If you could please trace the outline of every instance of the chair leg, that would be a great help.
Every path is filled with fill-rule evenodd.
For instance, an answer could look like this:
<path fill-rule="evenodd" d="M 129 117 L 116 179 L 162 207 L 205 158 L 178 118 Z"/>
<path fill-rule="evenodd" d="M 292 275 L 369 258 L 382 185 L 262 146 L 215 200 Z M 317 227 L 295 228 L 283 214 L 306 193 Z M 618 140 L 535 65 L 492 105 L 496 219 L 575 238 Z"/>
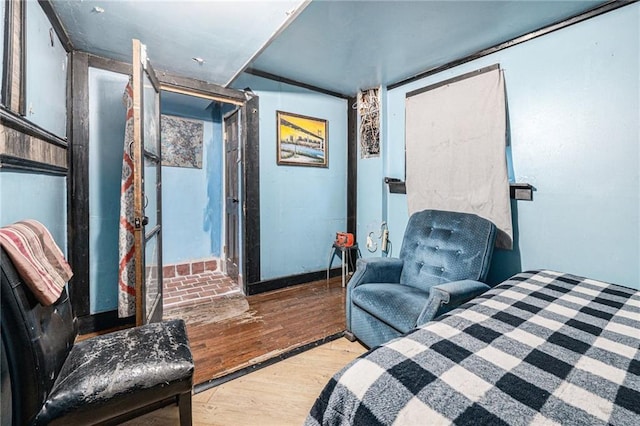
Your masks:
<path fill-rule="evenodd" d="M 355 336 L 350 330 L 345 330 L 344 335 L 345 338 L 351 342 L 357 341 Z"/>
<path fill-rule="evenodd" d="M 182 426 L 192 426 L 192 396 L 190 391 L 178 395 L 177 397 L 178 401 L 180 424 Z"/>

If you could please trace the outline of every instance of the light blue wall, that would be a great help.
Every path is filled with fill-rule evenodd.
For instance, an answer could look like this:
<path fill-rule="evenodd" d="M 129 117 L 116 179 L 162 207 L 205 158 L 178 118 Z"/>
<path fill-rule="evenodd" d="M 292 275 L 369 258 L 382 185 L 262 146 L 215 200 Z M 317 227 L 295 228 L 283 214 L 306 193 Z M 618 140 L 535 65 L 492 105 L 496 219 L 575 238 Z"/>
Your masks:
<path fill-rule="evenodd" d="M 89 254 L 90 306 L 91 314 L 117 309 L 118 291 L 118 238 L 120 207 L 120 191 L 124 142 L 125 115 L 126 111 L 122 98 L 128 79 L 126 75 L 89 67 L 89 226 L 90 232 Z"/>
<path fill-rule="evenodd" d="M 55 134 L 62 137 L 66 137 L 66 105 L 67 55 L 44 12 L 38 2 L 29 0 L 26 4 L 26 110 L 26 118 L 34 123 Z"/>
<path fill-rule="evenodd" d="M 63 252 L 67 252 L 66 178 L 63 176 L 54 176 L 42 174 L 34 174 L 3 169 L 0 172 L 0 227 L 25 219 L 34 219 L 44 224 L 51 233 L 54 239 Z"/>
<path fill-rule="evenodd" d="M 357 194 L 357 237 L 363 257 L 397 256 L 400 246 L 405 223 L 399 221 L 403 229 L 398 229 L 397 212 L 387 208 L 399 195 L 389 193 L 384 181 L 385 177 L 404 179 L 404 147 L 400 153 L 402 163 L 398 170 L 396 154 L 385 141 L 389 140 L 387 135 L 389 127 L 384 117 L 395 117 L 395 112 L 389 113 L 386 100 L 388 93 L 385 87 L 381 87 L 380 91 L 382 120 L 380 124 L 381 144 L 381 156 L 363 159 L 361 149 L 358 145 L 358 152 L 357 179 L 358 183 Z M 390 241 L 389 252 L 385 254 L 381 252 L 382 223 L 385 223 L 389 230 Z M 367 240 L 369 236 L 374 243 L 371 248 L 367 248 Z"/>
<path fill-rule="evenodd" d="M 640 288 L 640 231 L 639 76 L 640 4 L 636 3 L 390 91 L 384 101 L 386 106 L 383 159 L 359 160 L 358 190 L 359 194 L 358 219 L 359 231 L 370 223 L 382 220 L 386 212 L 392 240 L 398 253 L 407 220 L 406 196 L 388 194 L 388 208 L 383 212 L 373 204 L 364 208 L 360 201 L 364 196 L 382 200 L 378 170 L 382 166 L 382 175 L 404 178 L 404 111 L 405 93 L 498 62 L 504 70 L 511 134 L 513 168 L 516 181 L 531 183 L 536 189 L 533 202 L 512 202 L 516 236 L 515 251 L 496 251 L 489 280 L 497 282 L 521 270 L 548 268 Z"/>
<path fill-rule="evenodd" d="M 212 105 L 207 110 L 208 120 L 204 121 L 203 152 L 203 160 L 202 169 L 171 167 L 162 167 L 163 179 L 163 263 L 170 264 L 220 256 L 222 229 L 222 166 L 223 162 L 221 113 L 219 105 Z M 193 119 L 195 114 L 184 108 L 175 109 L 163 102 L 162 113 Z M 199 113 L 197 118 L 204 119 L 203 115 Z"/>
<path fill-rule="evenodd" d="M 346 230 L 347 134 L 347 100 L 244 74 L 234 85 L 240 88 L 249 87 L 259 96 L 260 108 L 260 197 L 261 279 L 264 280 L 326 269 L 330 250 L 336 232 Z M 276 110 L 299 114 L 328 120 L 329 168 L 285 166 L 278 166 L 276 162 Z"/>

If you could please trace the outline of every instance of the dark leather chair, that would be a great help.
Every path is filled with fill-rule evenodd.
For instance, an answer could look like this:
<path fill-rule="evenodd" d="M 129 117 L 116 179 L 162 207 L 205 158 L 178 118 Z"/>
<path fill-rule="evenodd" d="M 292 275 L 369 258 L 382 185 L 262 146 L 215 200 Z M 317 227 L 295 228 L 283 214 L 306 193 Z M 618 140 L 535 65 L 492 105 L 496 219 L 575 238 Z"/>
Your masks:
<path fill-rule="evenodd" d="M 90 424 L 115 424 L 140 414 L 171 399 L 176 400 L 179 406 L 181 425 L 191 425 L 191 396 L 193 371 L 194 367 L 184 321 L 175 320 L 122 330 L 76 342 L 77 326 L 66 289 L 57 302 L 50 306 L 44 306 L 37 302 L 16 271 L 5 251 L 0 248 L 2 269 L 1 284 L 2 395 L 2 424 L 24 425 L 43 424 L 85 425 Z"/>
<path fill-rule="evenodd" d="M 496 227 L 489 221 L 472 214 L 432 210 L 426 210 L 413 214 L 409 219 L 398 258 L 371 258 L 358 260 L 355 272 L 347 287 L 346 303 L 347 337 L 351 339 L 356 338 L 369 347 L 377 346 L 411 331 L 417 327 L 475 297 L 490 288 L 484 281 L 489 270 L 496 236 Z"/>

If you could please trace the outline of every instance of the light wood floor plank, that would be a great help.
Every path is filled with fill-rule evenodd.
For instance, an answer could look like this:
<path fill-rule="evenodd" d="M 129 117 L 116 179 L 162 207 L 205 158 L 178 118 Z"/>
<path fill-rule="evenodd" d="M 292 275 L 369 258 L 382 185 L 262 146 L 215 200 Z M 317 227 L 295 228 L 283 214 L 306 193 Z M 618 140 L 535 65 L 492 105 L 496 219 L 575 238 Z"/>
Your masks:
<path fill-rule="evenodd" d="M 193 425 L 212 426 L 269 425 L 277 426 L 301 425 L 313 404 L 330 377 L 351 361 L 367 351 L 358 343 L 341 338 L 289 358 L 193 396 Z M 178 413 L 176 405 L 155 411 L 125 424 L 130 426 L 147 425 L 155 426 L 178 425 Z"/>
<path fill-rule="evenodd" d="M 177 316 L 185 319 L 195 364 L 194 384 L 203 383 L 283 355 L 292 350 L 342 332 L 345 328 L 345 291 L 338 276 L 328 282 L 321 281 L 252 296 L 201 304 L 196 307 L 174 311 Z M 366 350 L 360 344 L 338 339 L 258 370 L 193 396 L 193 413 L 194 425 L 301 425 L 315 400 L 331 376 Z M 170 406 L 131 421 L 127 425 L 173 426 L 179 423 L 177 406 Z"/>

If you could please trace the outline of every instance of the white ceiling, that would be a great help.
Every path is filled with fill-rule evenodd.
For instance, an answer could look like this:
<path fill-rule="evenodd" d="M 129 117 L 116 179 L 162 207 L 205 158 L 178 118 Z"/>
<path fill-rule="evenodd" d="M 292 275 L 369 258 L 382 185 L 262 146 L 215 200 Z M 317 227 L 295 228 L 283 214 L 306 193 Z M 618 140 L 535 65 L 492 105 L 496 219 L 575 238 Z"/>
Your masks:
<path fill-rule="evenodd" d="M 586 1 L 521 1 L 313 1 L 299 17 L 254 60 L 251 66 L 263 71 L 348 94 L 354 94 L 359 90 L 394 83 L 435 67 L 448 63 L 583 12 L 602 2 Z"/>
<path fill-rule="evenodd" d="M 131 61 L 131 38 L 137 38 L 147 45 L 148 54 L 156 69 L 228 86 L 247 66 L 265 72 L 347 95 L 353 95 L 360 89 L 393 83 L 584 12 L 606 2 L 601 0 L 543 1 L 537 0 L 449 1 L 382 1 L 264 0 L 260 1 L 230 0 L 173 1 L 165 0 L 82 0 L 51 0 L 54 8 L 76 49 L 122 61 Z M 204 60 L 202 66 L 192 59 L 198 57 Z"/>
<path fill-rule="evenodd" d="M 300 0 L 240 0 L 236 1 L 206 0 L 190 1 L 168 0 L 51 0 L 54 9 L 67 32 L 75 49 L 120 61 L 131 62 L 133 37 L 147 45 L 147 52 L 154 68 L 226 86 L 265 45 L 279 31 L 296 16 L 296 10 L 305 4 Z M 205 61 L 201 66 L 192 58 L 200 58 Z"/>

